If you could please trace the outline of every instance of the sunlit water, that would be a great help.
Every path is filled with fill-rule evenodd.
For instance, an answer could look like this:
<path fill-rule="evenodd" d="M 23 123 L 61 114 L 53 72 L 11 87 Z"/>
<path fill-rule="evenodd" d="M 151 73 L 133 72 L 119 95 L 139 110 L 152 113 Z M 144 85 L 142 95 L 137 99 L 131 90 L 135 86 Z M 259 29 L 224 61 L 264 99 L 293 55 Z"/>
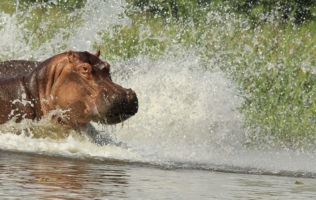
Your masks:
<path fill-rule="evenodd" d="M 93 124 L 100 134 L 98 138 L 92 141 L 73 132 L 60 137 L 64 133 L 43 121 L 37 123 L 25 121 L 21 124 L 8 123 L 1 126 L 0 143 L 0 198 L 23 198 L 32 196 L 36 199 L 64 198 L 73 199 L 104 199 L 108 198 L 151 199 L 236 199 L 244 198 L 255 199 L 287 199 L 310 198 L 316 195 L 316 158 L 312 151 L 293 151 L 289 149 L 253 150 L 246 147 L 245 131 L 242 127 L 242 115 L 237 111 L 242 102 L 235 85 L 220 71 L 213 60 L 204 61 L 197 53 L 198 49 L 187 49 L 176 46 L 154 61 L 147 56 L 139 55 L 128 61 L 111 61 L 112 75 L 115 82 L 135 90 L 139 99 L 139 112 L 133 117 L 122 124 L 109 127 L 97 124 Z M 53 38 L 44 42 L 37 50 L 30 50 L 29 41 L 24 38 L 25 31 L 18 22 L 15 15 L 0 14 L 1 56 L 10 59 L 25 59 L 34 58 L 40 60 L 69 49 L 94 51 L 93 44 L 100 40 L 97 33 L 109 29 L 116 24 L 129 24 L 129 19 L 120 15 L 123 10 L 122 4 L 104 1 L 88 1 L 85 7 L 78 11 L 82 14 L 83 21 L 80 26 L 59 30 Z M 63 34 L 71 32 L 69 38 L 64 39 Z M 205 70 L 201 65 L 208 65 L 209 70 Z"/>

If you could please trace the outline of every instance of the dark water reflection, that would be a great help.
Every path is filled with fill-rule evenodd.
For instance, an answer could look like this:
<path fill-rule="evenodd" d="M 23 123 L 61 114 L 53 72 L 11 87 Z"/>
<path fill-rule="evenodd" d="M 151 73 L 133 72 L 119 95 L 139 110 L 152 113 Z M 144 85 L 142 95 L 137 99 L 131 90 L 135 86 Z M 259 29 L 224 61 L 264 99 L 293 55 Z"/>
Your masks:
<path fill-rule="evenodd" d="M 27 198 L 31 197 L 37 199 L 90 199 L 103 198 L 109 196 L 114 196 L 118 198 L 123 198 L 127 196 L 125 191 L 128 186 L 128 179 L 129 177 L 124 166 L 117 165 L 109 165 L 91 164 L 85 161 L 79 160 L 68 159 L 52 157 L 37 156 L 25 154 L 20 154 L 9 152 L 1 152 L 0 163 L 1 178 L 0 187 L 2 188 L 0 194 L 9 198 L 14 197 Z"/>

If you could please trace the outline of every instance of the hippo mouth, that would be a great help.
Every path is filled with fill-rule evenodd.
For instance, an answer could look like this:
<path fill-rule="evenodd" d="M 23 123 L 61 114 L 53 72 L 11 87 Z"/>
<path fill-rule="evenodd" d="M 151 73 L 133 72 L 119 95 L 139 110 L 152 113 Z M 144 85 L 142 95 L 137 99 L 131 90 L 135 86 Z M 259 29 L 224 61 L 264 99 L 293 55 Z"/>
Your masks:
<path fill-rule="evenodd" d="M 138 105 L 137 101 L 132 103 L 127 104 L 123 104 L 122 103 L 121 108 L 112 109 L 106 114 L 105 114 L 103 118 L 101 118 L 100 122 L 104 124 L 110 124 L 108 125 L 120 123 L 126 120 L 137 113 L 138 109 Z"/>
<path fill-rule="evenodd" d="M 138 109 L 138 101 L 137 97 L 135 93 L 132 93 L 132 95 L 125 95 L 124 98 L 115 98 L 114 100 L 116 101 L 109 102 L 108 98 L 109 99 L 113 99 L 113 98 L 103 97 L 102 100 L 97 103 L 97 106 L 99 114 L 98 115 L 93 121 L 99 122 L 103 124 L 113 125 L 124 121 L 137 113 Z"/>

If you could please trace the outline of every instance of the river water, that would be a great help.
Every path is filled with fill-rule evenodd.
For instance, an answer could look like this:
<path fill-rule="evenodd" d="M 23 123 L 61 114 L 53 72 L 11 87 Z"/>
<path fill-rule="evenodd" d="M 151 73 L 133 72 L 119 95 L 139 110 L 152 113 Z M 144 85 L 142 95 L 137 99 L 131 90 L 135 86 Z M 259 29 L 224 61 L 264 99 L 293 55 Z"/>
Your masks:
<path fill-rule="evenodd" d="M 312 151 L 283 148 L 260 149 L 247 147 L 247 131 L 242 128 L 243 117 L 238 110 L 242 100 L 238 94 L 238 88 L 217 67 L 218 60 L 206 60 L 198 55 L 196 48 L 189 49 L 176 45 L 156 59 L 140 54 L 129 60 L 110 59 L 113 80 L 125 87 L 134 88 L 139 98 L 139 112 L 133 117 L 122 124 L 114 126 L 105 126 L 98 124 L 92 124 L 100 136 L 92 140 L 73 132 L 66 133 L 43 120 L 39 122 L 31 122 L 26 120 L 19 124 L 9 123 L 0 126 L 0 199 L 179 199 L 313 199 L 316 195 L 316 157 Z M 79 26 L 74 26 L 67 29 L 58 29 L 53 37 L 44 41 L 36 48 L 31 49 L 31 42 L 37 39 L 22 26 L 15 14 L 0 13 L 0 38 L 1 46 L 0 53 L 1 59 L 34 59 L 41 60 L 69 49 L 95 51 L 93 44 L 101 41 L 100 31 L 107 30 L 118 24 L 130 24 L 129 18 L 122 16 L 124 2 L 95 0 L 90 0 L 82 9 L 73 12 L 79 12 L 82 19 Z M 47 21 L 41 25 L 44 30 L 48 25 Z"/>
<path fill-rule="evenodd" d="M 132 163 L 127 163 L 120 161 L 108 160 L 98 161 L 90 159 L 73 159 L 50 156 L 1 151 L 0 156 L 1 182 L 0 197 L 3 199 L 125 199 L 235 199 L 314 199 L 316 191 L 315 184 L 315 179 L 309 179 L 263 175 L 251 175 L 235 173 L 223 173 L 203 170 L 181 169 L 166 169 L 162 167 L 143 165 Z"/>

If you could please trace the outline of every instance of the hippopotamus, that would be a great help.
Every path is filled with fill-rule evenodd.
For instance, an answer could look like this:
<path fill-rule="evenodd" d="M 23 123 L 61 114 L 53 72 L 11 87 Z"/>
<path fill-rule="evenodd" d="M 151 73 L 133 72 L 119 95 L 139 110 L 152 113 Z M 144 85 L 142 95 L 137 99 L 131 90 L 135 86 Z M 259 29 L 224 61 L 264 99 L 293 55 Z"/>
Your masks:
<path fill-rule="evenodd" d="M 56 124 L 75 129 L 80 129 L 86 126 L 90 121 L 99 122 L 103 124 L 115 124 L 123 121 L 136 114 L 138 110 L 138 101 L 136 93 L 131 89 L 126 89 L 112 81 L 110 73 L 110 64 L 99 59 L 100 52 L 93 54 L 86 52 L 76 52 L 72 50 L 59 54 L 40 62 L 36 61 L 25 61 L 17 60 L 0 62 L 0 123 L 4 123 L 10 120 L 18 122 L 24 119 L 40 120 L 43 116 L 51 116 L 51 121 Z M 62 112 L 54 112 L 58 110 Z"/>

